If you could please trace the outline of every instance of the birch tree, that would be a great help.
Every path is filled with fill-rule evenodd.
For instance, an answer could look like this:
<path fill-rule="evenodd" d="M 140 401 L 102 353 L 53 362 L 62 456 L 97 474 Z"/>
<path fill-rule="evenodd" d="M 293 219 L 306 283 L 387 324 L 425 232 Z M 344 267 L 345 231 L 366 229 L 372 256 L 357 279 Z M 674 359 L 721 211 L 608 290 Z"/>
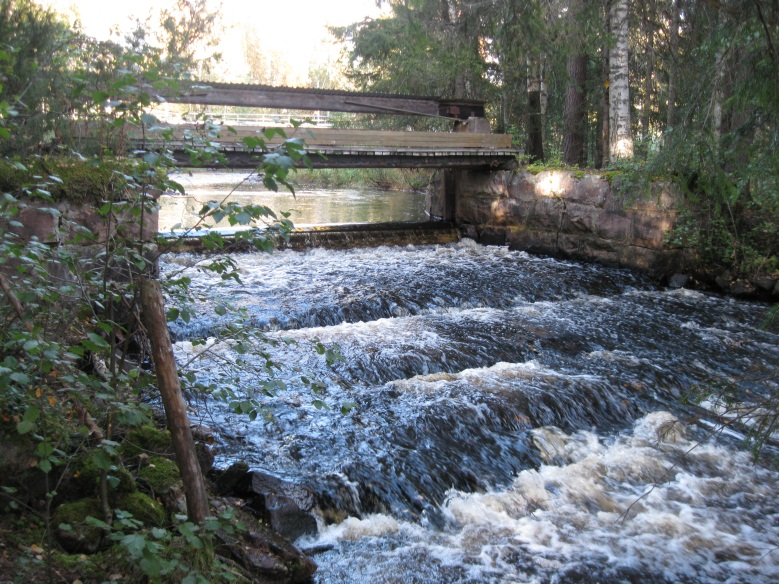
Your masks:
<path fill-rule="evenodd" d="M 629 159 L 633 157 L 633 138 L 631 125 L 629 85 L 628 50 L 628 0 L 615 0 L 611 6 L 610 15 L 610 29 L 613 41 L 613 45 L 610 55 L 609 84 L 609 108 L 610 116 L 609 155 L 612 162 L 618 159 Z"/>

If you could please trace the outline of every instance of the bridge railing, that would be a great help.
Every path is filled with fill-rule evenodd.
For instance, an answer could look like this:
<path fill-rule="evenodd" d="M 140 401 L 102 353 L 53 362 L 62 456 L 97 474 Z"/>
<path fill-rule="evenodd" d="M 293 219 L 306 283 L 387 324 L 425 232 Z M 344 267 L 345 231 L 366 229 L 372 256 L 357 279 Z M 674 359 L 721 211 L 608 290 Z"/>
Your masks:
<path fill-rule="evenodd" d="M 337 129 L 318 127 L 282 128 L 287 138 L 296 137 L 302 138 L 308 147 L 315 149 L 322 147 L 365 149 L 363 148 L 384 149 L 417 149 L 430 150 L 441 149 L 464 150 L 472 149 L 489 150 L 503 150 L 511 148 L 511 136 L 502 134 L 472 134 L 466 133 L 370 130 Z M 267 144 L 279 144 L 284 140 L 278 134 L 267 140 L 263 134 L 264 126 L 234 125 L 221 131 L 219 137 L 209 136 L 208 141 L 226 144 L 240 144 L 245 137 L 262 137 Z M 182 140 L 197 133 L 198 128 L 191 124 L 171 125 L 175 140 Z M 145 138 L 155 140 L 152 133 Z"/>
<path fill-rule="evenodd" d="M 291 126 L 293 121 L 301 122 L 306 121 L 303 125 L 330 128 L 331 124 L 329 112 L 281 113 L 276 112 L 272 113 L 239 112 L 223 111 L 212 109 L 201 111 L 180 112 L 176 111 L 171 112 L 165 109 L 154 109 L 149 112 L 163 122 L 171 124 L 182 124 L 192 120 L 196 115 L 215 123 L 233 126 L 255 126 L 272 127 Z"/>

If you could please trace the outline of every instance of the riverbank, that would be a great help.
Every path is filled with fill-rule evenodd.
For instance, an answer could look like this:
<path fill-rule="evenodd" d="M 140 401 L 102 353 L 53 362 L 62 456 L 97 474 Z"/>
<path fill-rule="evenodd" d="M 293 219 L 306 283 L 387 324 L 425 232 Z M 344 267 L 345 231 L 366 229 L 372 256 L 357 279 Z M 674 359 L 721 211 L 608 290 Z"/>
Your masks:
<path fill-rule="evenodd" d="M 532 253 L 638 269 L 673 287 L 690 287 L 725 292 L 736 296 L 774 300 L 779 298 L 779 253 L 776 241 L 766 235 L 779 228 L 776 217 L 754 209 L 733 209 L 732 223 L 738 227 L 737 237 L 707 207 L 677 186 L 666 182 L 642 182 L 621 171 L 593 172 L 580 170 L 535 169 L 512 172 L 461 172 L 456 176 L 455 219 L 465 235 L 487 245 L 507 245 L 511 248 Z M 444 216 L 445 196 L 440 174 L 428 195 L 427 205 L 432 217 Z"/>

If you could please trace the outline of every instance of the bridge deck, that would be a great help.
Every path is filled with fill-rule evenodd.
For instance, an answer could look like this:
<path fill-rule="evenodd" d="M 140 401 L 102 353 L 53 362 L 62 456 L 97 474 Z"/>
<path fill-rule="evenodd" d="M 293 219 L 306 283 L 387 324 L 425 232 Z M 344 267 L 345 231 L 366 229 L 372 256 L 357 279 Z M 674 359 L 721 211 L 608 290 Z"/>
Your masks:
<path fill-rule="evenodd" d="M 487 169 L 510 169 L 516 167 L 516 157 L 520 151 L 511 148 L 511 135 L 433 132 L 405 132 L 308 128 L 285 128 L 286 137 L 298 137 L 304 140 L 311 162 L 315 168 L 373 168 L 388 167 Z M 260 127 L 242 126 L 220 132 L 219 138 L 208 137 L 210 144 L 217 144 L 219 149 L 227 158 L 229 165 L 236 168 L 251 168 L 257 166 L 261 151 L 247 147 L 241 140 L 247 136 L 264 138 Z M 173 150 L 179 164 L 187 164 L 189 156 L 186 152 L 187 136 L 193 137 L 194 127 L 180 126 L 175 129 L 175 141 L 166 145 Z M 265 140 L 268 145 L 279 144 L 284 138 L 277 135 Z"/>

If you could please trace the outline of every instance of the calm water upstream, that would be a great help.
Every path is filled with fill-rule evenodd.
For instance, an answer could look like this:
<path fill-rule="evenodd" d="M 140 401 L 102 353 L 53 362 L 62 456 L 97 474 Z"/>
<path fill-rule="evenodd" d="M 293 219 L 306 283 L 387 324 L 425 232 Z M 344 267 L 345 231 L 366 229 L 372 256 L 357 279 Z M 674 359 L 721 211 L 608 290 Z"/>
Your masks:
<path fill-rule="evenodd" d="M 297 227 L 351 223 L 369 223 L 389 221 L 410 222 L 420 222 L 428 219 L 424 211 L 424 193 L 408 191 L 380 191 L 373 189 L 313 189 L 299 188 L 294 196 L 282 187 L 278 193 L 269 192 L 255 176 L 243 181 L 248 175 L 244 172 L 216 172 L 200 170 L 192 173 L 181 173 L 171 177 L 186 189 L 187 195 L 165 195 L 160 198 L 160 231 L 185 230 L 193 227 L 198 222 L 200 209 L 209 201 L 220 201 L 235 188 L 230 200 L 240 204 L 261 204 L 270 207 L 274 212 L 291 211 L 290 218 Z M 229 229 L 229 224 L 225 221 L 212 227 Z"/>
<path fill-rule="evenodd" d="M 669 291 L 632 272 L 542 258 L 467 241 L 450 245 L 236 255 L 242 282 L 228 281 L 198 270 L 199 256 L 168 256 L 162 266 L 165 275 L 190 275 L 196 302 L 190 322 L 173 326 L 177 355 L 203 381 L 233 392 L 238 400 L 253 395 L 269 415 L 252 421 L 213 401 L 200 408 L 203 422 L 223 432 L 218 455 L 223 466 L 238 459 L 312 488 L 322 517 L 318 535 L 297 542 L 302 548 L 319 548 L 317 583 L 719 582 L 774 582 L 779 580 L 779 473 L 754 463 L 738 446 L 742 437 L 738 426 L 696 445 L 711 429 L 711 412 L 682 400 L 692 389 L 733 383 L 753 393 L 776 387 L 779 367 L 779 336 L 759 329 L 768 307 L 684 290 Z M 225 326 L 236 318 L 213 313 L 216 307 L 229 304 L 246 310 L 238 321 L 254 336 L 267 336 L 268 344 L 251 337 L 248 351 Z M 330 368 L 311 346 L 315 342 L 338 345 L 344 358 Z M 269 360 L 286 365 L 277 375 L 287 388 L 269 386 L 263 369 Z M 323 388 L 315 394 L 300 378 L 318 379 Z"/>

